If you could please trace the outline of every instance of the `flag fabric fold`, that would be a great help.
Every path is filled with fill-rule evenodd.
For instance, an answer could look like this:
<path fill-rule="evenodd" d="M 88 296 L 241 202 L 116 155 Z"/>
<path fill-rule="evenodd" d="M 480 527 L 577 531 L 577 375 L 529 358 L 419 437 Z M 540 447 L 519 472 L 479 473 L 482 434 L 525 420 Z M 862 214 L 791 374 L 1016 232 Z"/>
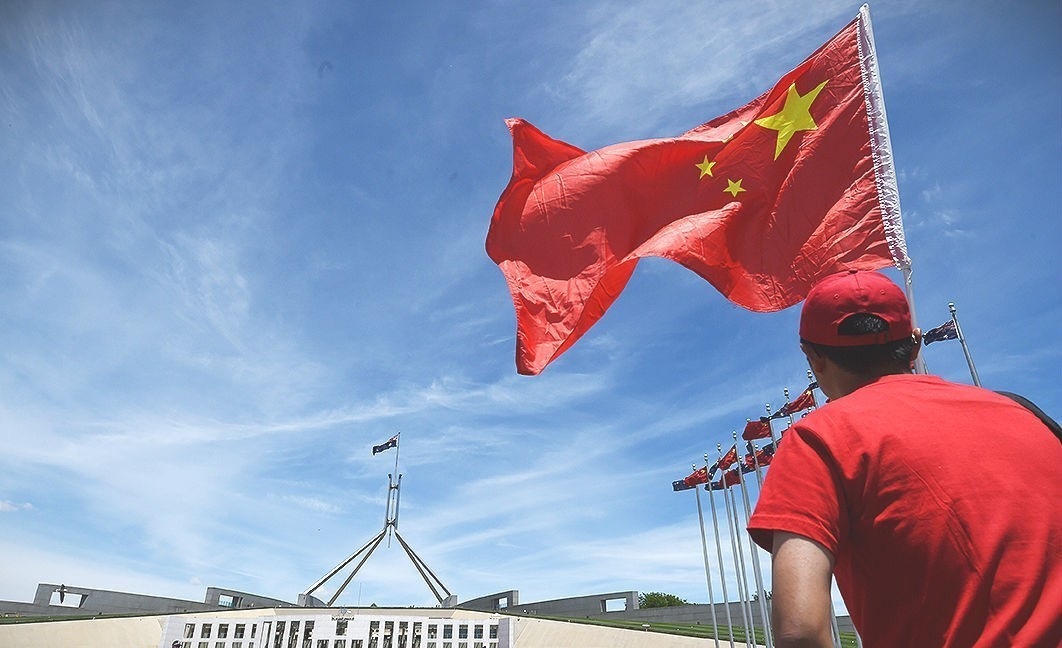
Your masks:
<path fill-rule="evenodd" d="M 399 436 L 399 434 L 396 434 L 387 441 L 381 444 L 373 446 L 372 451 L 373 456 L 388 449 L 397 447 Z"/>
<path fill-rule="evenodd" d="M 923 343 L 926 345 L 936 342 L 958 338 L 958 332 L 954 319 L 949 321 L 937 327 L 928 330 L 923 336 Z"/>
<path fill-rule="evenodd" d="M 620 143 L 590 152 L 548 136 L 521 118 L 506 120 L 514 145 L 513 173 L 494 210 L 485 249 L 504 274 L 514 304 L 517 324 L 517 370 L 523 374 L 536 374 L 585 334 L 619 296 L 641 258 L 653 256 L 675 260 L 705 279 L 731 301 L 753 311 L 775 311 L 799 302 L 818 278 L 843 269 L 872 269 L 909 263 L 903 238 L 868 15 L 862 10 L 859 17 L 761 96 L 746 105 L 676 137 Z"/>

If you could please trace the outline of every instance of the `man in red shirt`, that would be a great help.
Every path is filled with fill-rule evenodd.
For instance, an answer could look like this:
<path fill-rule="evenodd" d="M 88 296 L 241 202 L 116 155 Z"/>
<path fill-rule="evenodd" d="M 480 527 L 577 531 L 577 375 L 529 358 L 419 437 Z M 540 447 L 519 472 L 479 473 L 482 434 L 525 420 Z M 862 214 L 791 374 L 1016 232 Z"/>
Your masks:
<path fill-rule="evenodd" d="M 832 646 L 829 617 L 831 573 L 835 577 L 865 647 L 1062 646 L 1062 484 L 1058 477 L 1062 459 L 1062 445 L 1042 422 L 1026 408 L 997 393 L 911 372 L 921 335 L 912 326 L 907 300 L 898 286 L 879 272 L 850 271 L 827 277 L 810 291 L 803 307 L 800 325 L 801 345 L 828 403 L 792 426 L 783 438 L 767 476 L 748 530 L 757 543 L 773 553 L 772 620 L 777 646 Z"/>

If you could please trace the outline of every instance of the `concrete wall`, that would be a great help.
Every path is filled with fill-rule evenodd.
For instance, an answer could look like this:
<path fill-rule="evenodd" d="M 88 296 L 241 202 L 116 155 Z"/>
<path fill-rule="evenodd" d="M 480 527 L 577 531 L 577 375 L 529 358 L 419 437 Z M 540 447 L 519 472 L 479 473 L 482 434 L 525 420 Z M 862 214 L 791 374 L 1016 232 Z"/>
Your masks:
<path fill-rule="evenodd" d="M 261 607 L 288 607 L 290 603 L 266 597 L 220 588 L 208 588 L 203 602 L 58 584 L 44 583 L 38 585 L 33 603 L 0 601 L 0 614 L 20 616 L 79 616 L 103 614 L 164 614 L 207 611 L 223 609 Z M 58 600 L 61 591 L 62 601 Z"/>
<path fill-rule="evenodd" d="M 624 611 L 638 610 L 638 591 L 619 592 L 598 594 L 530 603 L 520 603 L 516 605 L 511 605 L 504 611 L 512 613 L 549 616 L 584 617 L 611 616 L 617 612 L 607 612 L 609 602 L 619 601 Z"/>

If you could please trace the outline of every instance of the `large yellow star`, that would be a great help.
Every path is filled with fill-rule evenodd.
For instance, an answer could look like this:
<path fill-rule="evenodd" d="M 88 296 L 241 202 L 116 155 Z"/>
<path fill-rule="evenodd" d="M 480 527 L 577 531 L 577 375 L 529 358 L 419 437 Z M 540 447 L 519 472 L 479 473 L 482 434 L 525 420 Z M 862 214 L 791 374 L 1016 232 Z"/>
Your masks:
<path fill-rule="evenodd" d="M 738 179 L 736 182 L 727 178 L 728 186 L 727 188 L 722 191 L 726 192 L 731 193 L 732 196 L 736 198 L 738 193 L 746 191 L 741 185 L 743 181 L 742 179 Z"/>
<path fill-rule="evenodd" d="M 712 169 L 715 164 L 715 161 L 709 161 L 707 155 L 705 155 L 704 160 L 701 162 L 695 165 L 700 170 L 700 174 L 699 179 L 704 177 L 705 175 L 709 176 L 713 176 Z"/>
<path fill-rule="evenodd" d="M 810 113 L 810 107 L 826 84 L 825 80 L 814 89 L 802 96 L 798 92 L 793 84 L 789 87 L 784 105 L 781 111 L 773 115 L 756 120 L 755 123 L 765 128 L 778 131 L 774 160 L 777 159 L 795 133 L 802 130 L 812 130 L 818 128 Z"/>

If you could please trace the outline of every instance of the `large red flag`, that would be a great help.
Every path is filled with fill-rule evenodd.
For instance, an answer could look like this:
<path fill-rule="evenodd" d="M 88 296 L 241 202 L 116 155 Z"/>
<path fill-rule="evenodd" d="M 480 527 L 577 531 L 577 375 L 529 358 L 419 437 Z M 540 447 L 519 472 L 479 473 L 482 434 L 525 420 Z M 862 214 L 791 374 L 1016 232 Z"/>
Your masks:
<path fill-rule="evenodd" d="M 590 153 L 546 135 L 522 119 L 506 120 L 514 141 L 514 173 L 494 209 L 485 250 L 503 271 L 513 299 L 517 322 L 517 368 L 521 374 L 536 374 L 580 338 L 619 296 L 642 256 L 672 258 L 707 280 L 730 300 L 753 311 L 775 311 L 799 302 L 818 278 L 845 268 L 872 269 L 907 262 L 868 13 L 861 16 L 755 101 L 677 137 L 615 144 Z"/>

